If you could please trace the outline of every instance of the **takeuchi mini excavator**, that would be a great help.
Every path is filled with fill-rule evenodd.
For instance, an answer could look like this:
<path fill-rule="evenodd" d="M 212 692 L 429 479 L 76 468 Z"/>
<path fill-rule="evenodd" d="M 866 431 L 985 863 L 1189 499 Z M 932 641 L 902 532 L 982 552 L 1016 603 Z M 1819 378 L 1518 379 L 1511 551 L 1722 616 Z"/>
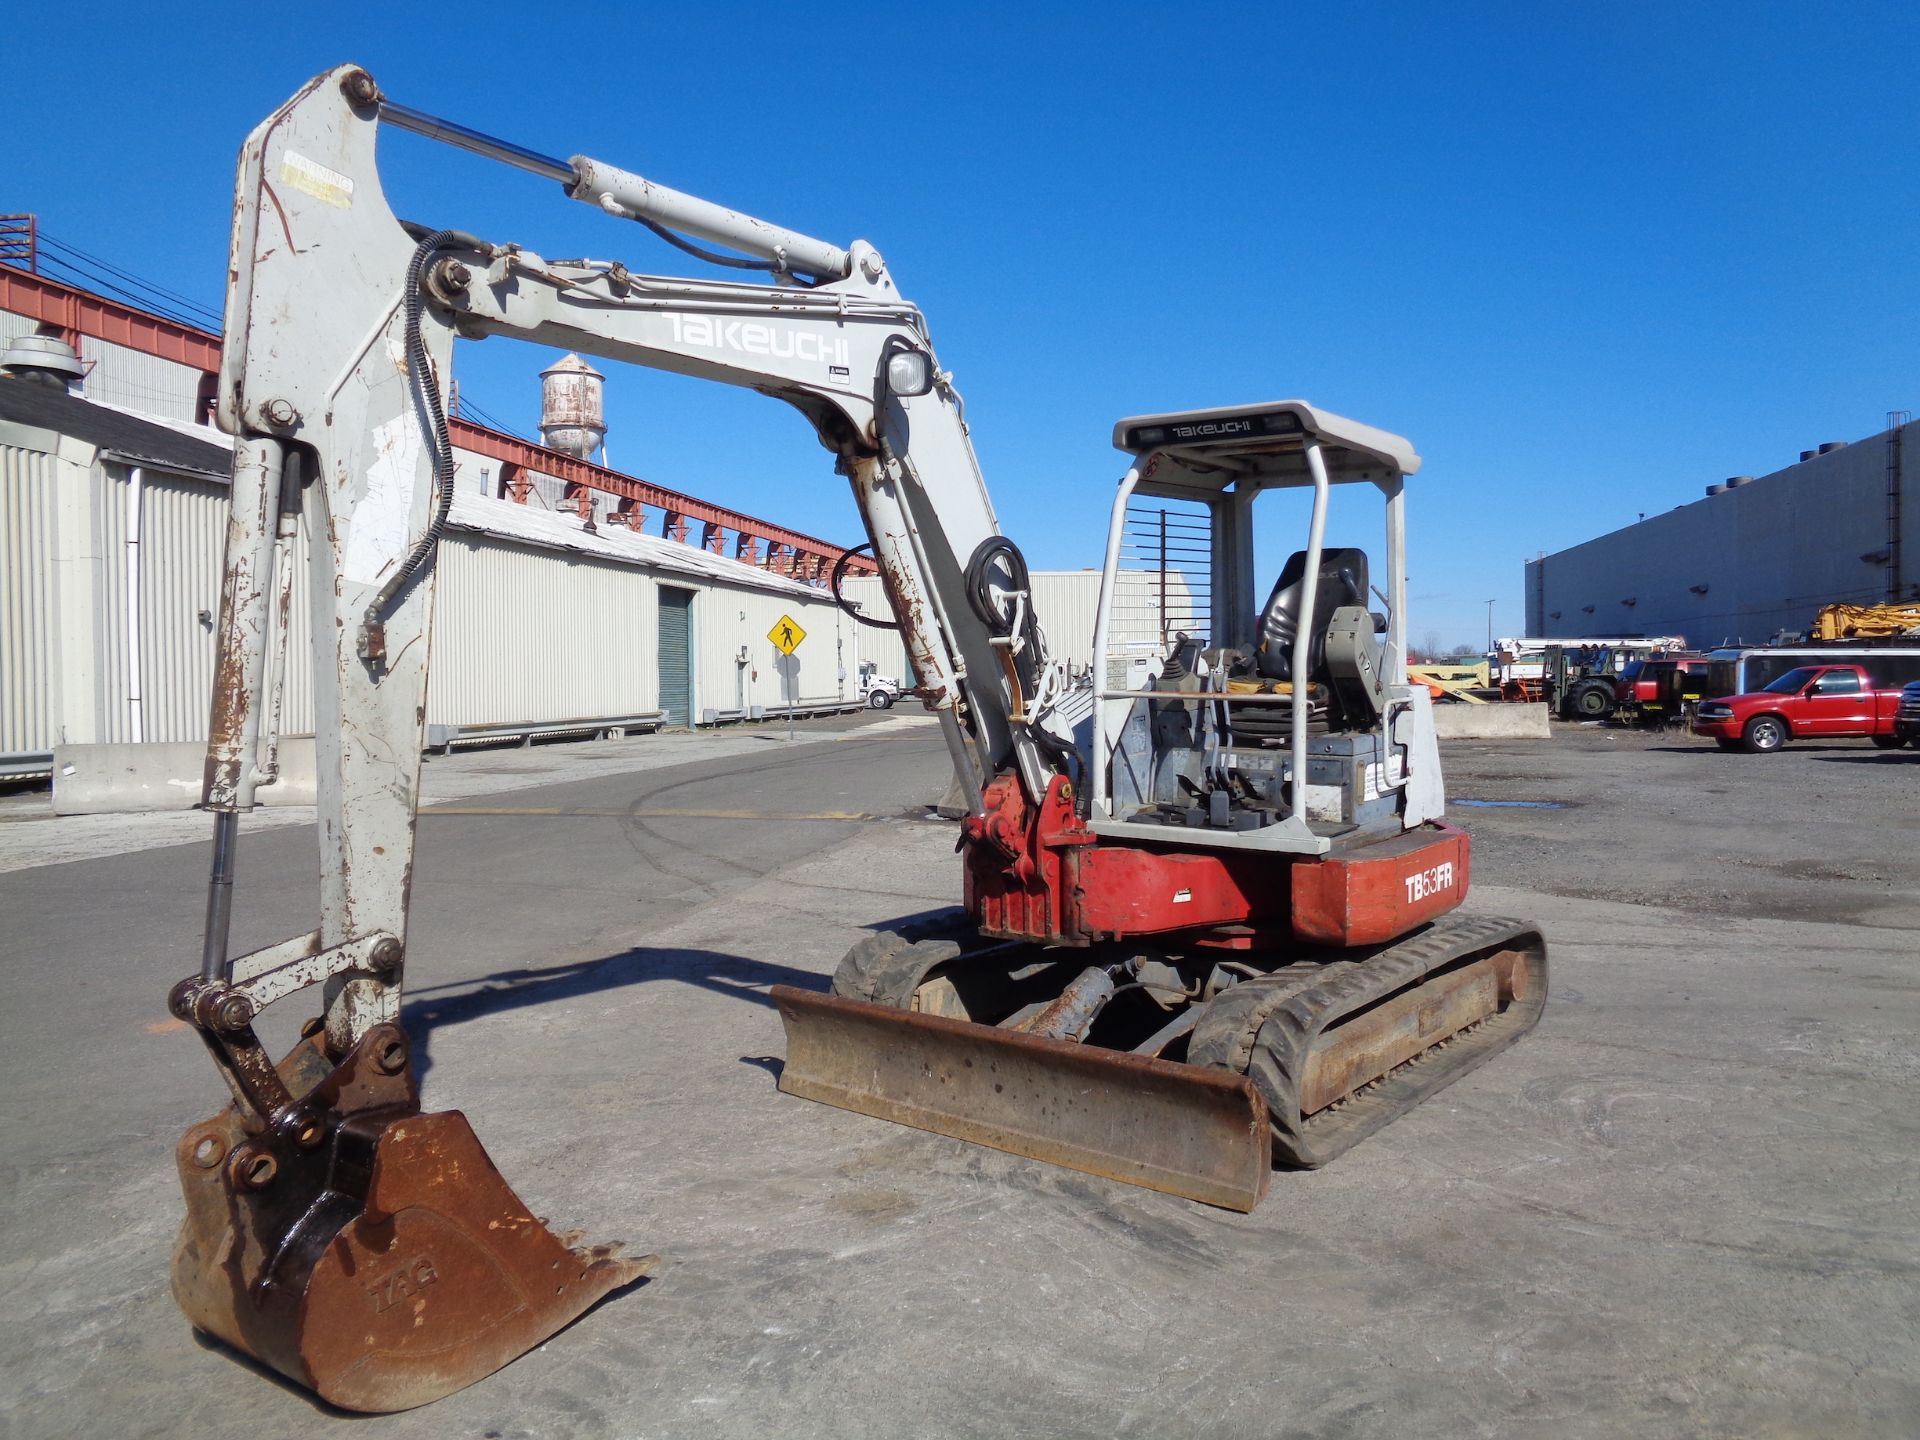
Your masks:
<path fill-rule="evenodd" d="M 1019 549 L 998 531 L 953 381 L 877 251 L 803 237 L 589 158 L 550 158 L 389 101 L 362 68 L 318 76 L 251 133 L 239 161 L 217 417 L 236 445 L 204 800 L 216 819 L 202 966 L 169 999 L 205 1040 L 233 1102 L 182 1136 L 176 1156 L 188 1208 L 173 1262 L 173 1292 L 193 1323 L 346 1409 L 414 1407 L 476 1381 L 536 1345 L 652 1264 L 549 1232 L 500 1176 L 461 1113 L 421 1111 L 408 1036 L 400 1025 L 436 546 L 452 500 L 453 460 L 444 408 L 453 338 L 509 336 L 762 391 L 801 410 L 851 487 L 924 700 L 936 714 L 970 811 L 960 827 L 965 906 L 871 935 L 846 956 L 828 994 L 776 987 L 789 1047 L 784 1091 L 1222 1206 L 1249 1210 L 1265 1193 L 1273 1164 L 1320 1165 L 1520 1037 L 1546 999 L 1545 943 L 1531 924 L 1454 914 L 1469 886 L 1468 839 L 1448 826 L 1427 689 L 1407 683 L 1404 486 L 1420 462 L 1404 439 L 1294 400 L 1123 419 L 1112 440 L 1128 458 L 1107 539 L 1091 684 L 1051 657 Z M 752 279 L 665 278 L 397 220 L 383 195 L 374 146 L 383 124 L 441 140 L 558 181 L 568 195 Z M 228 952 L 238 821 L 270 767 L 288 653 L 290 557 L 303 514 L 309 544 L 320 857 L 318 927 L 251 955 Z M 1382 501 L 1385 566 L 1325 541 L 1331 490 L 1345 485 Z M 1255 568 L 1255 508 L 1292 495 L 1307 501 L 1306 543 L 1268 578 Z M 255 1033 L 261 1009 L 317 985 L 324 1010 L 277 1063 Z"/>

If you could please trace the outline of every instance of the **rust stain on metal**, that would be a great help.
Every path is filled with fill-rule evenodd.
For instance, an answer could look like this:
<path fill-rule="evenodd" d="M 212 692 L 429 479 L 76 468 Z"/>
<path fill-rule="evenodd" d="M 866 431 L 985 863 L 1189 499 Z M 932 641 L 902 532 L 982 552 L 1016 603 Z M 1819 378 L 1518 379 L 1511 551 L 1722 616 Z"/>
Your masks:
<path fill-rule="evenodd" d="M 1221 1069 L 1187 1065 L 775 985 L 771 993 L 780 1011 L 789 1047 L 780 1090 L 849 1110 L 1230 1209 L 1250 1211 L 1266 1193 L 1271 1171 L 1271 1132 L 1265 1105 L 1252 1081 Z"/>
<path fill-rule="evenodd" d="M 305 253 L 294 241 L 288 216 L 270 182 L 262 174 L 261 189 L 271 204 L 280 223 L 290 251 L 296 255 Z M 266 257 L 263 254 L 259 259 L 263 261 Z"/>
<path fill-rule="evenodd" d="M 277 1068 L 282 1085 L 298 1097 L 264 1124 L 233 1107 L 186 1132 L 175 1153 L 188 1208 L 173 1260 L 173 1294 L 193 1323 L 345 1409 L 380 1413 L 424 1404 L 479 1380 L 562 1329 L 610 1292 L 647 1274 L 658 1257 L 616 1258 L 617 1246 L 573 1247 L 535 1218 L 503 1179 L 459 1112 L 420 1113 L 402 1031 L 377 1025 L 334 1067 L 325 1064 L 318 1034 L 303 1041 Z"/>
<path fill-rule="evenodd" d="M 1307 1058 L 1298 1090 L 1301 1114 L 1312 1116 L 1452 1036 L 1500 1012 L 1527 992 L 1526 969 L 1518 952 L 1506 950 L 1444 973 L 1325 1032 Z"/>

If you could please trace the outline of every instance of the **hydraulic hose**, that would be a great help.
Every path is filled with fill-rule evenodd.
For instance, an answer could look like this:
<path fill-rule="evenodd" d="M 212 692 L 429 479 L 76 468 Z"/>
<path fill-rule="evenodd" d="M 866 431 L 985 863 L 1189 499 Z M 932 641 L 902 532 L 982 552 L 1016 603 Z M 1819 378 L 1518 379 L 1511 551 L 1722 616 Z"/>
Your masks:
<path fill-rule="evenodd" d="M 1044 649 L 1031 600 L 1030 575 L 1024 556 L 1012 540 L 1003 535 L 990 535 L 976 547 L 966 566 L 965 586 L 970 607 L 997 640 L 1020 640 L 1019 654 L 1009 654 L 1007 661 L 1020 685 L 1031 695 L 1045 663 Z M 1027 727 L 1034 744 L 1045 753 L 1084 791 L 1081 760 L 1077 750 L 1037 724 Z M 1025 605 L 1010 613 L 1001 609 L 995 602 L 988 573 L 990 565 L 997 559 L 1004 568 L 1010 588 L 1027 596 Z M 1016 625 L 1023 633 L 1015 637 Z"/>
<path fill-rule="evenodd" d="M 987 573 L 988 566 L 997 558 L 1003 562 L 1012 590 L 1030 592 L 1029 572 L 1023 556 L 1015 544 L 1004 535 L 993 535 L 982 541 L 969 559 L 966 572 L 966 589 L 971 608 L 996 637 L 1012 638 L 1017 615 L 1000 611 L 994 601 Z M 1030 603 L 1025 616 L 1029 630 L 1034 622 Z"/>
<path fill-rule="evenodd" d="M 844 551 L 836 562 L 830 577 L 830 593 L 838 608 L 859 624 L 882 630 L 898 631 L 901 627 L 898 621 L 882 621 L 867 617 L 857 604 L 844 599 L 842 588 L 850 560 L 856 555 L 874 549 L 873 541 L 868 541 Z"/>
<path fill-rule="evenodd" d="M 442 229 L 427 234 L 417 246 L 407 266 L 404 308 L 404 347 L 410 386 L 426 409 L 431 425 L 432 462 L 435 493 L 429 524 L 398 569 L 391 575 L 364 612 L 360 649 L 364 659 L 383 661 L 385 653 L 383 620 L 393 599 L 431 565 L 451 508 L 455 482 L 449 425 L 421 332 L 425 298 L 423 281 L 427 264 L 440 248 L 456 238 L 456 232 Z"/>

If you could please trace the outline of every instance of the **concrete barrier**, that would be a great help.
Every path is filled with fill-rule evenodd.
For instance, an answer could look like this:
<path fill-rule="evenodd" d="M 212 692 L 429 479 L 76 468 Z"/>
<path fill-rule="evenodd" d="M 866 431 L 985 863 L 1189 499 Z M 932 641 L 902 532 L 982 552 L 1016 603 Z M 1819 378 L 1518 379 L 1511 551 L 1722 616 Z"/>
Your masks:
<path fill-rule="evenodd" d="M 207 749 L 204 742 L 168 742 L 164 743 L 79 744 L 55 747 L 53 762 L 53 810 L 58 815 L 132 813 L 191 810 L 200 802 Z M 269 806 L 314 805 L 316 794 L 316 767 L 313 737 L 284 737 L 279 744 L 279 779 L 256 790 L 256 802 Z"/>
<path fill-rule="evenodd" d="M 1498 703 L 1479 705 L 1457 703 L 1433 705 L 1432 711 L 1437 738 L 1443 741 L 1457 739 L 1549 739 L 1549 707 L 1541 703 Z"/>

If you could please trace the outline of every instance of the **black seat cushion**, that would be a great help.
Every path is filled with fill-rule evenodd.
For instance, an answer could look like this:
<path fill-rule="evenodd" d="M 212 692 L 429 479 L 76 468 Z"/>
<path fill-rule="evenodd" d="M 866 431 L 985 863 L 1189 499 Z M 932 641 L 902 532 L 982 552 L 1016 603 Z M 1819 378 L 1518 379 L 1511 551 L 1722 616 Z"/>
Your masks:
<path fill-rule="evenodd" d="M 1325 637 L 1333 610 L 1344 607 L 1367 607 L 1369 592 L 1368 560 L 1363 550 L 1355 548 L 1323 549 L 1315 593 L 1314 615 L 1307 629 L 1309 679 L 1323 681 Z M 1299 610 L 1307 557 L 1305 550 L 1290 555 L 1262 612 L 1255 652 L 1255 667 L 1263 677 L 1279 680 L 1291 679 L 1294 642 L 1299 631 Z"/>

